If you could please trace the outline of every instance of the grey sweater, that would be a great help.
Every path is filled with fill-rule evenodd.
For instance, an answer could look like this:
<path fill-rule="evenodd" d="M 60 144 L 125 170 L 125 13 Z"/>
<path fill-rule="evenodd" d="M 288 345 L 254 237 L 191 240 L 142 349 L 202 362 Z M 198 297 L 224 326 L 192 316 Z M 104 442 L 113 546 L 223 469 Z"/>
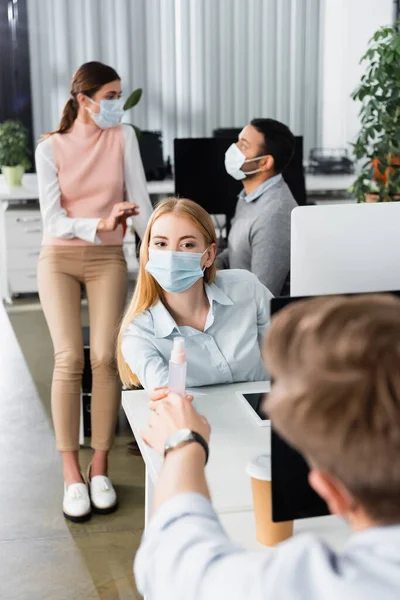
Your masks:
<path fill-rule="evenodd" d="M 283 288 L 290 271 L 290 240 L 291 212 L 297 205 L 286 183 L 281 179 L 271 186 L 266 181 L 247 197 L 247 203 L 244 190 L 240 193 L 228 240 L 228 248 L 218 255 L 216 262 L 218 268 L 246 269 L 255 274 L 259 279 L 275 296 L 281 294 Z"/>

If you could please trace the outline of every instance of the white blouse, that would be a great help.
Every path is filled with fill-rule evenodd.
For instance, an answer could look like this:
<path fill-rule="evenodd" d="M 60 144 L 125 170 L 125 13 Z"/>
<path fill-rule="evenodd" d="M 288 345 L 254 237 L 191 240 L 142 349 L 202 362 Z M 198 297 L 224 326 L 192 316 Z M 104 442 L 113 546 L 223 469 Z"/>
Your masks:
<path fill-rule="evenodd" d="M 99 218 L 72 218 L 67 216 L 66 210 L 62 208 L 60 200 L 60 190 L 58 178 L 58 170 L 55 162 L 51 137 L 48 137 L 38 144 L 35 155 L 39 191 L 40 205 L 43 221 L 44 230 L 52 236 L 63 239 L 79 238 L 91 243 L 102 243 L 96 235 Z M 129 201 L 138 205 L 141 212 L 136 216 L 132 217 L 133 225 L 139 236 L 143 238 L 149 218 L 152 212 L 152 207 L 147 189 L 146 180 L 140 154 L 138 142 L 133 127 L 126 125 L 122 126 L 124 138 L 124 182 L 126 194 Z"/>

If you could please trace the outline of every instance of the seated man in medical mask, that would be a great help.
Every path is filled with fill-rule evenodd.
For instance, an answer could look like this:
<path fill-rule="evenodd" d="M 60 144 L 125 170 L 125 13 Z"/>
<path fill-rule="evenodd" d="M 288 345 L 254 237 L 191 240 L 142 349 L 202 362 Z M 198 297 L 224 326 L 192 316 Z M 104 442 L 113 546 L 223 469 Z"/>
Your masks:
<path fill-rule="evenodd" d="M 287 185 L 282 177 L 282 173 L 289 163 L 293 155 L 295 146 L 295 138 L 287 126 L 272 119 L 254 119 L 241 132 L 237 143 L 230 146 L 226 153 L 225 164 L 227 172 L 237 180 L 242 180 L 244 190 L 240 193 L 228 240 L 228 247 L 216 259 L 216 268 L 246 269 L 255 274 L 263 285 L 275 295 L 281 294 L 288 279 L 290 267 L 290 213 L 297 205 Z"/>

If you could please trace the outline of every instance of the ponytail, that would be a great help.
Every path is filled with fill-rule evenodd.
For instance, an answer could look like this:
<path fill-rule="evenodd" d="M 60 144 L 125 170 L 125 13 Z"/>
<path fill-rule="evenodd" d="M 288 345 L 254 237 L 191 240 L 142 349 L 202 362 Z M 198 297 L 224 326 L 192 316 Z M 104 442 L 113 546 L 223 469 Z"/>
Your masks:
<path fill-rule="evenodd" d="M 78 115 L 78 104 L 77 100 L 75 96 L 71 96 L 64 106 L 60 123 L 57 129 L 42 136 L 43 139 L 57 133 L 62 134 L 67 133 L 71 128 Z"/>

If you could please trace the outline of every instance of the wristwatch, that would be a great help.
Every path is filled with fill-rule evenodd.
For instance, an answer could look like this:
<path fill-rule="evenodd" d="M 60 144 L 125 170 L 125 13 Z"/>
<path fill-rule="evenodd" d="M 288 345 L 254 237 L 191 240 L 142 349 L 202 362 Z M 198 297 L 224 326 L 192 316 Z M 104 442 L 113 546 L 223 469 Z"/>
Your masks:
<path fill-rule="evenodd" d="M 172 450 L 178 447 L 194 442 L 198 443 L 202 446 L 204 450 L 206 455 L 206 459 L 205 464 L 207 464 L 209 455 L 209 448 L 208 444 L 204 438 L 198 433 L 193 431 L 188 428 L 184 428 L 179 430 L 178 430 L 169 436 L 166 441 L 164 451 L 164 458 Z"/>

